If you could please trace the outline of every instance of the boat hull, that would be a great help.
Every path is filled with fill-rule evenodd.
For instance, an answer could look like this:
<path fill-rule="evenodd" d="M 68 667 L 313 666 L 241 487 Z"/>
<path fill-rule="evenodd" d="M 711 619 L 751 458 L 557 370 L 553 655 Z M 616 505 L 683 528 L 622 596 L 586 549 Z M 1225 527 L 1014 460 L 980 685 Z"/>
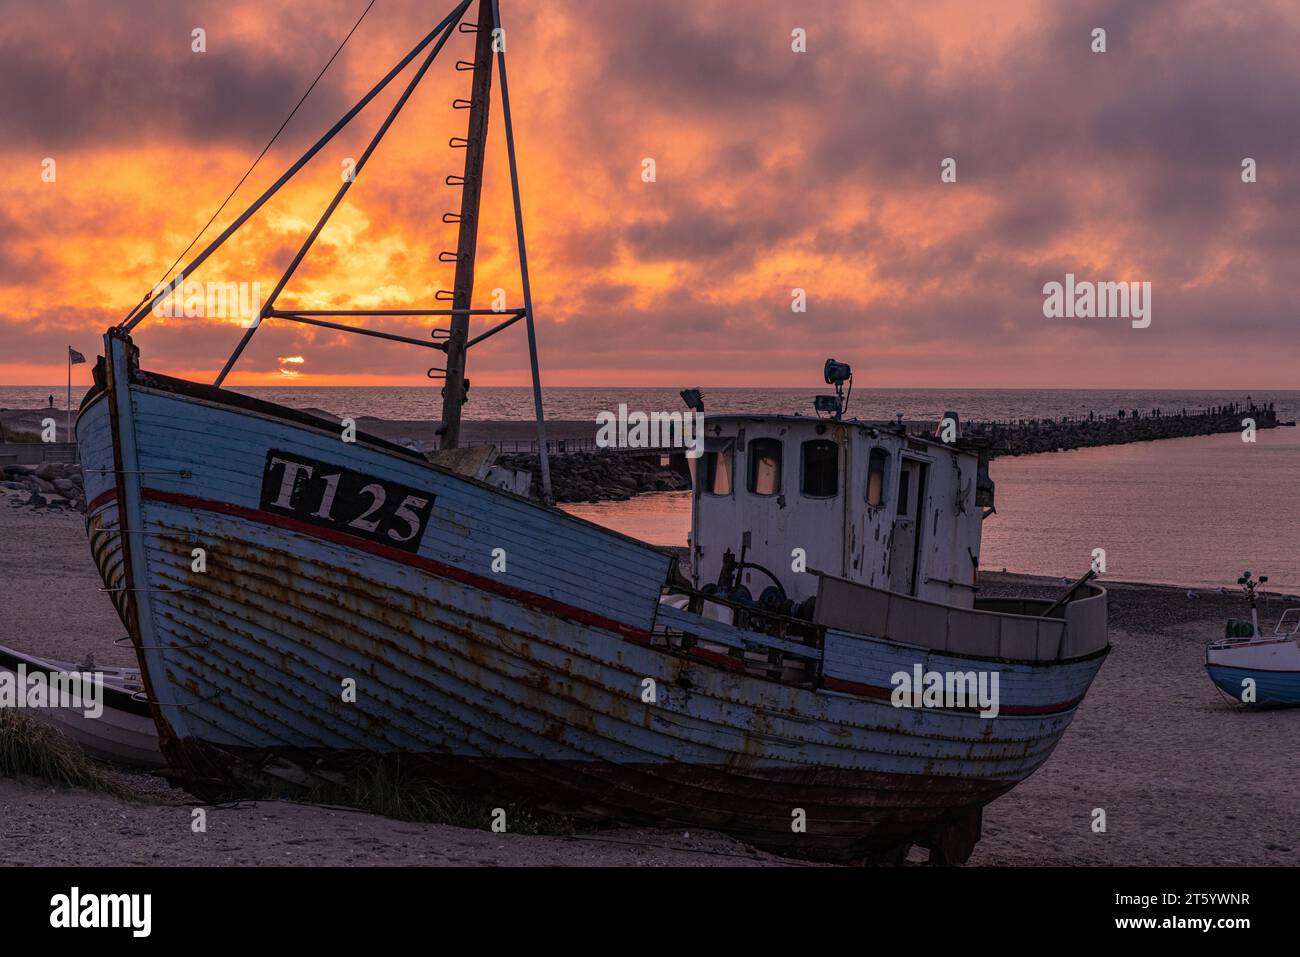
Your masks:
<path fill-rule="evenodd" d="M 1300 671 L 1273 671 L 1209 664 L 1207 670 L 1210 680 L 1226 695 L 1238 702 L 1255 707 L 1300 707 Z M 1243 690 L 1249 686 L 1254 688 L 1254 701 L 1243 702 Z"/>
<path fill-rule="evenodd" d="M 332 422 L 309 422 L 217 392 L 131 371 L 126 342 L 109 338 L 118 355 L 105 392 L 84 406 L 77 428 L 86 449 L 104 449 L 103 430 L 112 431 L 114 490 L 99 506 L 124 514 L 126 556 L 117 575 L 168 761 L 184 784 L 205 794 L 319 786 L 370 760 L 389 761 L 486 800 L 517 801 L 586 818 L 718 829 L 778 853 L 819 860 L 851 860 L 978 822 L 978 811 L 1047 760 L 1105 656 L 1048 664 L 974 661 L 862 636 L 836 634 L 836 680 L 792 685 L 729 668 L 663 641 L 658 601 L 670 559 L 651 547 L 443 470 L 366 438 L 344 444 Z M 416 549 L 399 548 L 278 511 L 267 504 L 266 468 L 277 456 L 385 478 L 434 501 Z M 897 708 L 880 691 L 892 672 L 912 667 L 1000 672 L 1003 714 L 987 719 L 968 709 Z"/>
<path fill-rule="evenodd" d="M 1244 706 L 1264 708 L 1300 706 L 1300 646 L 1294 638 L 1280 636 L 1240 641 L 1227 640 L 1211 643 L 1206 650 L 1206 667 L 1209 678 L 1220 691 Z"/>
<path fill-rule="evenodd" d="M 143 767 L 161 767 L 163 760 L 158 744 L 156 727 L 147 707 L 134 697 L 134 673 L 124 669 L 97 669 L 100 676 L 96 697 L 102 704 L 102 712 L 94 716 L 88 715 L 84 709 L 71 707 L 44 707 L 25 711 L 37 720 L 55 728 L 97 760 Z M 0 645 L 0 671 L 15 680 L 21 674 L 28 676 L 38 672 L 85 673 L 86 669 L 69 662 L 58 662 L 29 655 Z"/>

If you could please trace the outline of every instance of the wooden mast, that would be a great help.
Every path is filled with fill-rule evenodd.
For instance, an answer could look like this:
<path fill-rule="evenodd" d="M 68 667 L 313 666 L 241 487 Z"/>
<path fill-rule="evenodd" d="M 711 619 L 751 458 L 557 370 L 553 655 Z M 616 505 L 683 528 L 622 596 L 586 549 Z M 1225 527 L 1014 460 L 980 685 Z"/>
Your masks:
<path fill-rule="evenodd" d="M 494 25 L 493 8 L 490 0 L 480 0 L 465 158 L 452 305 L 454 310 L 470 310 L 474 281 L 475 257 L 485 149 L 487 135 L 493 64 L 492 33 Z M 465 362 L 470 320 L 469 312 L 457 312 L 451 316 L 449 337 L 446 346 L 446 363 L 440 448 L 457 448 L 460 442 L 461 407 L 466 399 Z"/>

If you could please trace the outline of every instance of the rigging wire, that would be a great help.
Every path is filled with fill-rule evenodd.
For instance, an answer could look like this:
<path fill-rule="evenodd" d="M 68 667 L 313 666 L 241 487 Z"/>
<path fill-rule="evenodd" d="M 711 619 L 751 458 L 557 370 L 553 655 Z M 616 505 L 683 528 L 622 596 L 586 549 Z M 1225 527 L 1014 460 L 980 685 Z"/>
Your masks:
<path fill-rule="evenodd" d="M 199 232 L 164 273 L 158 282 L 124 318 L 123 322 L 129 319 L 154 293 L 160 283 L 166 281 L 176 267 L 189 252 L 221 213 L 261 161 L 350 39 L 375 4 L 376 0 L 370 0 L 368 5 L 313 81 L 242 177 Z"/>

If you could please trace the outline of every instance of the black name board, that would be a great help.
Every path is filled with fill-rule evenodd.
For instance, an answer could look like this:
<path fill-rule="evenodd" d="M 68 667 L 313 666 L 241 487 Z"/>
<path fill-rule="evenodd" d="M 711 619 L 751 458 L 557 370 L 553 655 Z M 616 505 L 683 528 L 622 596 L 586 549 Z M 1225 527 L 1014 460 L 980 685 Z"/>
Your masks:
<path fill-rule="evenodd" d="M 292 517 L 301 521 L 381 543 L 413 553 L 417 551 L 436 496 L 395 482 L 370 476 L 333 464 L 273 449 L 268 451 L 261 489 L 260 506 L 262 510 Z"/>

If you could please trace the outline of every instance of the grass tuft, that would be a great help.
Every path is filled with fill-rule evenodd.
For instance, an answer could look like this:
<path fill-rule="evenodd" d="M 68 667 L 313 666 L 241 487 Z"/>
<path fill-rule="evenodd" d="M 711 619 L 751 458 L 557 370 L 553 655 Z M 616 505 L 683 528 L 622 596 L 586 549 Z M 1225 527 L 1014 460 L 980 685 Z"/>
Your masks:
<path fill-rule="evenodd" d="M 318 787 L 306 798 L 309 803 L 336 804 L 400 820 L 425 823 L 435 823 L 474 829 L 491 829 L 494 808 L 503 807 L 508 832 L 514 834 L 547 835 L 571 835 L 575 830 L 571 819 L 558 815 L 541 813 L 520 803 L 499 804 L 466 799 L 443 789 L 424 778 L 415 778 L 390 761 L 377 760 L 353 769 L 345 783 Z"/>
<path fill-rule="evenodd" d="M 0 709 L 0 777 L 33 778 L 60 787 L 77 787 L 121 797 L 129 796 L 126 790 L 109 776 L 74 743 L 55 728 L 13 709 Z"/>

